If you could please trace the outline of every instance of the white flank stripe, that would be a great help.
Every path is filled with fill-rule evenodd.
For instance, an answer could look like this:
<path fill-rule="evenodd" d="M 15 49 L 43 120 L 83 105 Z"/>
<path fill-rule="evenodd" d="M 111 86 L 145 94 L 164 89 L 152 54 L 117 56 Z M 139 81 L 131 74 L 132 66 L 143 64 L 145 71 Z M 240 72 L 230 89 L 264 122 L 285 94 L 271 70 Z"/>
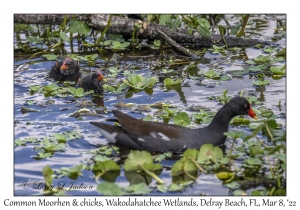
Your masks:
<path fill-rule="evenodd" d="M 154 138 L 156 138 L 156 136 L 154 132 L 151 132 L 150 135 Z"/>
<path fill-rule="evenodd" d="M 145 141 L 143 138 L 138 138 L 138 141 L 146 142 Z"/>
<path fill-rule="evenodd" d="M 157 133 L 162 137 L 163 140 L 168 141 L 171 139 L 169 138 L 165 135 L 161 133 Z"/>

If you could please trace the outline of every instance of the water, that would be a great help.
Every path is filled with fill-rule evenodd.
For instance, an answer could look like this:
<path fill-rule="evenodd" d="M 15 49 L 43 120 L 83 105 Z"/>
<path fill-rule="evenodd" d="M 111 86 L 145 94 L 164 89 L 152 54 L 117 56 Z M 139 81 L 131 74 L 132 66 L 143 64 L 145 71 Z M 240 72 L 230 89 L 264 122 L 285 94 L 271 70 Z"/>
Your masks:
<path fill-rule="evenodd" d="M 16 146 L 14 152 L 14 195 L 31 195 L 41 193 L 43 189 L 35 189 L 29 186 L 24 186 L 25 182 L 43 181 L 42 168 L 48 164 L 54 170 L 64 167 L 72 167 L 81 163 L 86 163 L 92 156 L 89 151 L 108 143 L 106 139 L 100 135 L 96 128 L 88 122 L 97 120 L 101 121 L 105 119 L 86 116 L 81 120 L 69 116 L 69 114 L 79 110 L 73 98 L 46 97 L 42 94 L 30 95 L 28 89 L 31 85 L 43 85 L 52 84 L 53 82 L 45 78 L 54 62 L 39 58 L 30 60 L 28 55 L 20 56 L 15 55 L 14 70 L 24 63 L 30 63 L 28 69 L 15 73 L 14 84 L 14 119 L 16 123 L 14 127 L 14 139 L 23 139 L 29 137 L 42 138 L 52 134 L 76 130 L 80 132 L 82 138 L 67 142 L 64 152 L 57 152 L 50 158 L 38 160 L 32 157 L 38 154 L 34 149 L 35 145 L 28 143 L 24 146 Z M 234 77 L 228 81 L 224 81 L 212 87 L 198 86 L 197 81 L 185 78 L 186 85 L 179 90 L 165 90 L 160 82 L 153 89 L 153 94 L 150 96 L 143 91 L 134 94 L 130 97 L 122 95 L 105 94 L 102 102 L 109 111 L 116 109 L 114 105 L 121 101 L 126 103 L 151 104 L 158 102 L 167 102 L 185 108 L 195 104 L 204 106 L 215 112 L 222 106 L 215 101 L 208 100 L 207 97 L 212 96 L 222 95 L 224 90 L 228 90 L 228 95 L 234 95 L 241 90 L 253 91 L 267 108 L 271 108 L 276 115 L 286 111 L 285 98 L 286 88 L 286 81 L 285 77 L 279 80 L 271 80 L 271 84 L 262 89 L 253 87 L 252 83 L 253 79 L 248 75 Z M 205 54 L 206 63 L 197 62 L 198 72 L 202 69 L 216 69 L 221 72 L 229 73 L 235 70 L 243 70 L 247 65 L 243 62 L 264 53 L 260 50 L 251 47 L 244 50 L 246 56 L 236 53 L 232 53 L 227 56 Z M 213 174 L 201 174 L 193 184 L 181 192 L 161 193 L 155 190 L 147 195 L 229 195 L 233 193 Z M 138 69 L 134 72 L 144 74 L 150 71 L 149 66 L 159 58 L 155 57 L 138 59 L 125 56 L 114 63 L 106 61 L 106 56 L 101 55 L 92 69 L 85 63 L 81 62 L 81 69 L 89 71 L 99 68 L 107 75 L 109 66 L 115 66 L 119 68 Z M 67 177 L 53 180 L 53 184 L 57 186 L 64 181 L 69 185 L 72 181 L 79 185 L 83 183 L 93 188 L 88 190 L 80 190 L 66 191 L 66 195 L 98 195 L 96 188 L 97 184 L 92 177 L 93 173 L 89 170 L 83 170 L 83 175 L 76 180 L 72 180 Z M 159 177 L 168 185 L 172 184 L 171 167 L 177 159 L 171 158 L 160 162 L 165 167 Z M 276 22 L 272 17 L 267 17 L 265 28 L 259 28 L 261 34 L 268 37 L 273 35 Z M 123 169 L 115 182 L 121 187 L 130 186 Z M 131 112 L 129 108 L 123 111 L 137 118 L 141 118 L 149 113 L 138 114 Z M 21 113 L 22 106 L 40 110 L 38 112 Z M 52 99 L 55 103 L 45 106 L 38 105 Z M 88 96 L 77 100 L 91 100 L 92 96 Z M 29 100 L 35 101 L 33 105 L 24 105 Z M 285 124 L 285 118 L 279 118 L 279 123 Z M 238 129 L 250 132 L 248 128 L 243 127 Z M 276 106 L 280 100 L 282 105 L 280 109 Z M 178 66 L 176 70 L 180 70 L 184 66 Z M 106 117 L 114 117 L 109 112 Z M 150 186 L 156 183 L 152 180 Z M 157 110 L 153 109 L 151 115 Z"/>

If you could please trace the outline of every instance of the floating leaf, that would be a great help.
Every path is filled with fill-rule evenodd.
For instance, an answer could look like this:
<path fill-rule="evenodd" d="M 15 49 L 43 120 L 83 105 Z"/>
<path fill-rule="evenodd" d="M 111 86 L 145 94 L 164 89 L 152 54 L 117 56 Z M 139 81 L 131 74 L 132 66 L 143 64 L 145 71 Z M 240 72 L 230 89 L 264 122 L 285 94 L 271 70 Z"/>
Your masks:
<path fill-rule="evenodd" d="M 232 182 L 224 185 L 227 187 L 231 189 L 234 189 L 239 187 L 240 186 L 238 182 L 233 181 L 234 182 Z"/>
<path fill-rule="evenodd" d="M 176 125 L 186 126 L 190 124 L 190 119 L 187 113 L 185 112 L 181 112 L 179 113 L 173 117 L 173 120 Z"/>
<path fill-rule="evenodd" d="M 207 161 L 208 160 L 212 159 L 215 160 L 223 158 L 223 153 L 222 149 L 216 146 L 215 148 L 213 145 L 214 144 L 203 144 L 200 149 L 199 153 L 198 154 L 198 162 L 202 163 Z"/>
<path fill-rule="evenodd" d="M 105 183 L 98 184 L 97 189 L 98 192 L 106 196 L 119 196 L 123 195 L 121 189 L 117 184 L 109 182 L 103 182 Z"/>
<path fill-rule="evenodd" d="M 47 164 L 43 169 L 42 173 L 46 184 L 47 186 L 51 186 L 53 180 L 53 176 L 52 176 L 54 172 L 53 171 Z"/>
<path fill-rule="evenodd" d="M 249 158 L 245 160 L 247 161 L 246 162 L 247 164 L 255 166 L 260 165 L 262 164 L 261 160 L 257 158 Z"/>
<path fill-rule="evenodd" d="M 224 135 L 235 139 L 238 138 L 245 138 L 247 135 L 243 132 L 225 132 Z"/>
<path fill-rule="evenodd" d="M 171 184 L 168 189 L 170 189 L 168 190 L 172 192 L 179 191 L 183 191 L 184 190 L 184 186 L 179 184 Z"/>
<path fill-rule="evenodd" d="M 125 171 L 139 171 L 142 169 L 138 166 L 143 166 L 147 169 L 151 170 L 153 167 L 154 166 L 151 154 L 149 152 L 143 151 L 132 151 L 128 156 L 124 164 L 124 167 Z"/>
<path fill-rule="evenodd" d="M 150 190 L 147 185 L 143 182 L 141 183 L 135 184 L 125 188 L 125 192 L 136 195 L 143 195 L 147 194 L 151 192 L 151 188 Z"/>
<path fill-rule="evenodd" d="M 249 154 L 252 158 L 253 157 L 259 154 L 262 154 L 263 152 L 260 146 L 251 146 L 249 149 Z"/>
<path fill-rule="evenodd" d="M 94 165 L 92 169 L 94 173 L 99 172 L 101 173 L 111 171 L 119 171 L 121 170 L 120 167 L 115 161 L 111 160 L 107 160 L 103 162 L 99 162 L 95 164 Z"/>
<path fill-rule="evenodd" d="M 49 60 L 57 60 L 58 58 L 58 56 L 57 55 L 49 54 L 43 54 L 42 56 Z"/>

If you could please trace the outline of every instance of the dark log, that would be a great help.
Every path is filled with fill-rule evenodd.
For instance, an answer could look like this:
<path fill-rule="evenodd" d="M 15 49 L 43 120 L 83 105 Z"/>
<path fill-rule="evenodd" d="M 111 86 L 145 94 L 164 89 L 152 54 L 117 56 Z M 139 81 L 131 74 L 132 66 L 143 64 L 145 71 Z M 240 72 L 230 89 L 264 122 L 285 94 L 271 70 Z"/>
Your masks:
<path fill-rule="evenodd" d="M 149 23 L 145 21 L 138 20 L 125 17 L 113 16 L 111 20 L 111 24 L 108 29 L 107 33 L 117 34 L 121 34 L 124 36 L 131 36 L 134 29 L 135 22 L 142 26 L 139 30 L 138 37 L 152 40 L 154 39 L 158 39 L 162 36 L 158 32 L 162 32 L 173 40 L 178 43 L 187 44 L 191 44 L 204 47 L 210 47 L 216 44 L 225 45 L 221 35 L 214 34 L 210 37 L 205 37 L 201 36 L 199 32 L 195 32 L 189 35 L 187 30 L 182 28 L 169 30 L 171 29 L 169 27 L 163 26 L 153 23 Z M 37 24 L 61 24 L 64 19 L 64 14 L 14 14 L 14 23 Z M 75 18 L 73 19 L 85 21 L 89 26 L 95 28 L 100 31 L 103 31 L 107 24 L 110 15 L 104 14 L 95 14 L 87 15 L 89 14 L 78 15 L 80 14 L 72 15 L 68 14 L 68 19 Z M 229 47 L 238 46 L 244 47 L 248 46 L 252 46 L 256 44 L 270 44 L 269 42 L 252 39 L 247 39 L 236 37 L 228 36 L 224 36 L 224 38 Z"/>

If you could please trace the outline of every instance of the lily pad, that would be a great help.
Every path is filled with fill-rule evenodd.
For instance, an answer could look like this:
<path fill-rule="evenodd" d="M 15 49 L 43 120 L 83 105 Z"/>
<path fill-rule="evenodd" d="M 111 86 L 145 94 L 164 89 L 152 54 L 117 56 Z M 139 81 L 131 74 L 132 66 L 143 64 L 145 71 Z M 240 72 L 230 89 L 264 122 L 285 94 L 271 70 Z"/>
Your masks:
<path fill-rule="evenodd" d="M 185 112 L 181 112 L 179 113 L 173 117 L 173 120 L 176 125 L 186 126 L 190 124 L 190 122 L 191 122 L 189 117 L 187 113 Z"/>
<path fill-rule="evenodd" d="M 223 153 L 222 149 L 216 146 L 215 148 L 213 145 L 214 144 L 205 144 L 203 145 L 202 145 L 198 154 L 198 162 L 203 163 L 207 162 L 209 160 L 215 160 L 223 158 Z"/>
<path fill-rule="evenodd" d="M 123 195 L 123 194 L 120 187 L 117 184 L 109 182 L 103 182 L 105 183 L 98 184 L 97 189 L 98 192 L 106 196 L 119 196 Z"/>
<path fill-rule="evenodd" d="M 125 188 L 124 189 L 127 194 L 140 195 L 145 195 L 151 192 L 152 190 L 144 183 L 138 183 L 140 184 L 135 184 Z"/>

